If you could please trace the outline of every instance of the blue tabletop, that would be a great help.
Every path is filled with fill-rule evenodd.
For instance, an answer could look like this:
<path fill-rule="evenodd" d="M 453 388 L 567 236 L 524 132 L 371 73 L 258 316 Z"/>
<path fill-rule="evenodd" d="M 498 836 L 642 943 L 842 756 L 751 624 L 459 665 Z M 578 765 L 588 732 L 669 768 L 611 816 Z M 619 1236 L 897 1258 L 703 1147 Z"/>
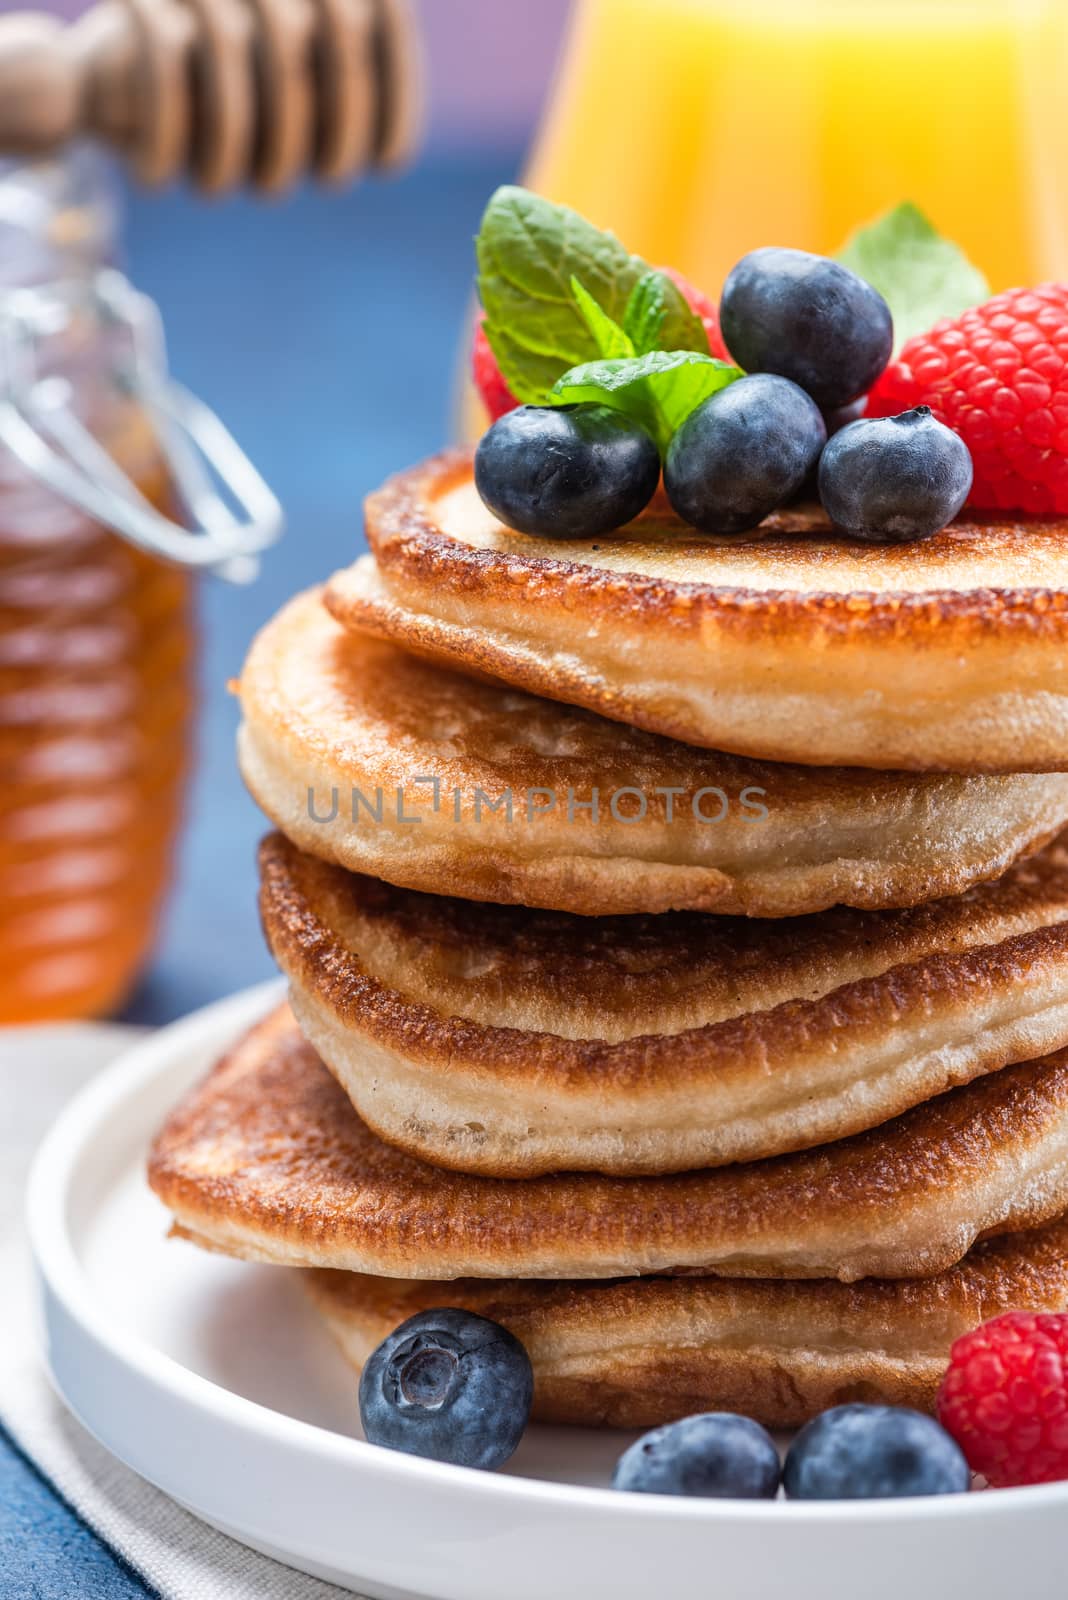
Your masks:
<path fill-rule="evenodd" d="M 431 160 L 397 181 L 369 181 L 348 196 L 307 192 L 275 205 L 241 200 L 211 206 L 182 194 L 130 197 L 128 236 L 130 273 L 163 307 L 175 373 L 216 408 L 285 503 L 290 529 L 256 585 L 244 590 L 208 583 L 202 593 L 203 657 L 199 768 L 172 898 L 155 960 L 127 1010 L 130 1019 L 159 1024 L 272 973 L 257 922 L 254 850 L 265 825 L 240 785 L 232 758 L 236 711 L 225 689 L 255 629 L 291 594 L 351 560 L 362 544 L 360 499 L 384 477 L 442 444 L 449 436 L 458 339 L 472 280 L 472 238 L 488 191 L 516 170 L 512 151 L 488 160 Z M 149 1593 L 61 1504 L 0 1433 L 0 1595 L 5 1600 L 124 1600 Z"/>

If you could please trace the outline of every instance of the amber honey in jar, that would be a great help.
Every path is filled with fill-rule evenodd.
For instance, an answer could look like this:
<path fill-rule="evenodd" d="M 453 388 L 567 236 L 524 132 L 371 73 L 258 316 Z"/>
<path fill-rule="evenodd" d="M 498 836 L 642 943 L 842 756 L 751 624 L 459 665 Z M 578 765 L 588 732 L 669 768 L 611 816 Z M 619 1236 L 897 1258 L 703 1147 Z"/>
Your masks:
<path fill-rule="evenodd" d="M 190 761 L 195 688 L 195 571 L 211 564 L 211 542 L 174 523 L 175 458 L 188 465 L 194 453 L 186 439 L 176 458 L 178 425 L 156 405 L 164 387 L 158 368 L 146 379 L 142 328 L 115 307 L 115 287 L 130 288 L 111 267 L 115 215 L 100 166 L 82 156 L 62 164 L 0 171 L 0 1024 L 83 1017 L 106 1013 L 122 1003 L 149 953 L 169 879 Z M 211 482 L 203 477 L 197 486 L 212 513 Z"/>

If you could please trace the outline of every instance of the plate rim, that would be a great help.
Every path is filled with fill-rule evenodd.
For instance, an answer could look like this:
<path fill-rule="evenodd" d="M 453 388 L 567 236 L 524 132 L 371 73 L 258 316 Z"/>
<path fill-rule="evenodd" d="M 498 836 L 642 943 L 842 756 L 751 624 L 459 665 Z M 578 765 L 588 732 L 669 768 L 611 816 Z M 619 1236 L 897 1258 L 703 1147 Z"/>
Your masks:
<path fill-rule="evenodd" d="M 215 1001 L 134 1041 L 67 1103 L 36 1150 L 25 1192 L 25 1216 L 31 1254 L 45 1290 L 55 1297 L 73 1323 L 144 1380 L 165 1391 L 170 1399 L 210 1414 L 215 1421 L 279 1445 L 367 1468 L 404 1486 L 421 1479 L 428 1489 L 465 1490 L 507 1501 L 594 1512 L 604 1517 L 747 1522 L 764 1530 L 784 1519 L 833 1525 L 847 1518 L 850 1524 L 1003 1517 L 1025 1510 L 1034 1513 L 1068 1504 L 1068 1482 L 944 1496 L 825 1502 L 719 1500 L 638 1494 L 511 1474 L 487 1473 L 391 1451 L 271 1409 L 195 1372 L 113 1318 L 99 1304 L 78 1257 L 66 1220 L 69 1186 L 101 1125 L 110 1117 L 120 1126 L 122 1108 L 139 1092 L 171 1073 L 185 1053 L 217 1042 L 219 1049 L 285 995 L 284 981 L 272 978 Z M 51 1375 L 66 1405 L 61 1382 Z"/>

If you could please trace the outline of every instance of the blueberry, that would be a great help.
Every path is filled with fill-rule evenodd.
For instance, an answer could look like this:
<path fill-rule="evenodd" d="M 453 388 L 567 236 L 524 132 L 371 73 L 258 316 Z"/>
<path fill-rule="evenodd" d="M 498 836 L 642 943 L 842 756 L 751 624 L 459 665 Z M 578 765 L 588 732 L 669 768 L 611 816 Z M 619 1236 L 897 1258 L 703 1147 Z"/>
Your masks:
<path fill-rule="evenodd" d="M 670 441 L 664 471 L 665 490 L 677 514 L 703 531 L 727 535 L 750 529 L 796 494 L 819 457 L 827 436 L 819 408 L 800 387 L 786 379 L 764 373 L 738 379 L 699 405 L 683 422 Z"/>
<path fill-rule="evenodd" d="M 829 1410 L 808 1423 L 796 1436 L 785 1459 L 783 1482 L 788 1497 L 798 1499 L 860 1499 L 964 1493 L 971 1487 L 968 1464 L 953 1438 L 931 1417 L 910 1409 L 874 1405 L 848 1404 Z"/>
<path fill-rule="evenodd" d="M 521 406 L 503 415 L 482 437 L 475 453 L 475 484 L 484 503 L 510 529 L 541 537 L 571 539 L 604 534 L 630 521 L 649 503 L 661 477 L 659 451 L 649 432 L 611 407 L 589 403 L 554 407 Z"/>
<path fill-rule="evenodd" d="M 404 1322 L 375 1349 L 363 1369 L 358 1391 L 364 1434 L 371 1443 L 440 1461 L 487 1469 L 499 1468 L 516 1450 L 530 1416 L 534 1376 L 525 1348 L 510 1332 L 490 1320 L 455 1308 L 423 1311 Z"/>
<path fill-rule="evenodd" d="M 819 462 L 818 493 L 829 518 L 842 532 L 870 541 L 902 541 L 923 538 L 939 530 L 959 512 L 971 488 L 973 472 L 970 451 L 960 436 L 934 418 L 929 407 L 921 405 L 896 417 L 858 420 L 845 426 L 830 440 Z"/>
<path fill-rule="evenodd" d="M 697 1415 L 647 1433 L 623 1453 L 613 1475 L 613 1488 L 634 1492 L 716 1498 L 775 1498 L 780 1482 L 780 1461 L 774 1442 L 764 1428 L 748 1417 L 727 1413 Z"/>
<path fill-rule="evenodd" d="M 720 306 L 721 331 L 734 360 L 746 370 L 777 373 L 798 383 L 826 410 L 846 405 L 868 390 L 889 361 L 893 343 L 892 316 L 884 299 L 871 285 L 837 262 L 795 249 L 768 247 L 750 252 L 733 267 L 724 284 Z"/>

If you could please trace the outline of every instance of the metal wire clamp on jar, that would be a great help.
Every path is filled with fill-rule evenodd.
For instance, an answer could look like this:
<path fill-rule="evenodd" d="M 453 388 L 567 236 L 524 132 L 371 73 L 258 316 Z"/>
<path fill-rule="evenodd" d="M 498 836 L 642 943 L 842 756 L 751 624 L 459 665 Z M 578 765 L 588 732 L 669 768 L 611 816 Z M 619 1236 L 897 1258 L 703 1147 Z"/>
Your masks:
<path fill-rule="evenodd" d="M 150 944 L 169 873 L 189 759 L 194 701 L 194 577 L 203 570 L 237 582 L 254 577 L 259 554 L 282 532 L 279 502 L 216 416 L 168 375 L 157 308 L 109 263 L 115 221 L 101 166 L 83 156 L 64 164 L 0 171 L 0 1024 L 90 1015 L 113 1009 L 133 982 Z"/>

